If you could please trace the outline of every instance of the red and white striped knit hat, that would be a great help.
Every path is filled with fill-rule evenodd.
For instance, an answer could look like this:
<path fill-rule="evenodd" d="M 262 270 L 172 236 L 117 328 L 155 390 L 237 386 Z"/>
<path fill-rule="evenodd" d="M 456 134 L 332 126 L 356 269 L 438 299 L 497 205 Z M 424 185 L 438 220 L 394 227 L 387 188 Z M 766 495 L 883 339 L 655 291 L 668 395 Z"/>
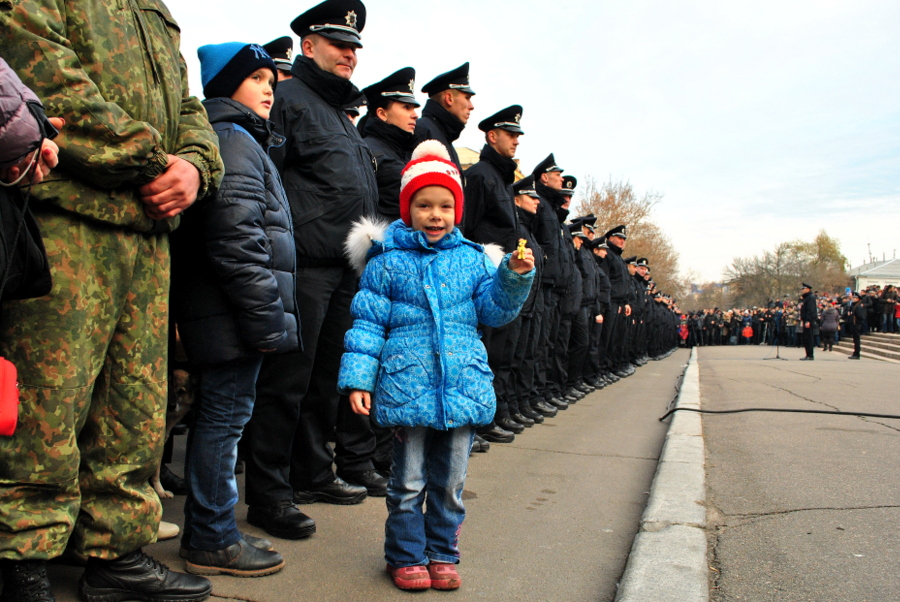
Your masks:
<path fill-rule="evenodd" d="M 450 156 L 445 146 L 436 140 L 427 140 L 418 145 L 414 151 L 411 159 L 404 169 L 401 175 L 400 206 L 400 217 L 407 225 L 411 225 L 410 202 L 415 193 L 423 187 L 435 185 L 445 187 L 453 194 L 455 201 L 455 225 L 459 223 L 462 217 L 464 200 L 460 174 L 456 165 L 450 160 Z"/>

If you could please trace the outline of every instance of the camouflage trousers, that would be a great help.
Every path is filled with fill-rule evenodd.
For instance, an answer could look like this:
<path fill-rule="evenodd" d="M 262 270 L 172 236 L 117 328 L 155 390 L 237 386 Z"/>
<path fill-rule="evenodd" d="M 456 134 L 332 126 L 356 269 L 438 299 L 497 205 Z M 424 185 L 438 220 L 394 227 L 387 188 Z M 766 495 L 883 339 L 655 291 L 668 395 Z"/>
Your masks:
<path fill-rule="evenodd" d="M 54 280 L 50 296 L 4 304 L 0 327 L 0 352 L 17 366 L 20 385 L 19 423 L 13 437 L 0 437 L 0 559 L 48 559 L 59 555 L 66 549 L 87 556 L 115 558 L 155 541 L 162 509 L 157 495 L 148 483 L 162 452 L 166 397 L 169 267 L 168 235 L 145 235 L 58 213 L 37 212 Z"/>

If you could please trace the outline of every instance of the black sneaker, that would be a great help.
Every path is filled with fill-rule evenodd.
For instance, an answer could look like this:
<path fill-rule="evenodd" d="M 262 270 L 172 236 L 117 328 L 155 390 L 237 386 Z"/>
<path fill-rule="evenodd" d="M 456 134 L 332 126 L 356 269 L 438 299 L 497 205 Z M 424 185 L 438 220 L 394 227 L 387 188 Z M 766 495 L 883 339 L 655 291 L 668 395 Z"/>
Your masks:
<path fill-rule="evenodd" d="M 487 453 L 490 448 L 490 443 L 486 440 L 477 434 L 475 434 L 474 439 L 473 447 L 473 451 L 481 453 Z"/>
<path fill-rule="evenodd" d="M 373 469 L 368 471 L 342 473 L 341 477 L 346 482 L 352 485 L 360 486 L 365 488 L 368 496 L 377 497 L 385 497 L 387 488 L 388 480 L 377 471 Z"/>
<path fill-rule="evenodd" d="M 212 587 L 209 581 L 202 577 L 171 571 L 166 565 L 148 556 L 140 549 L 114 560 L 103 560 L 96 558 L 89 558 L 85 571 L 79 583 L 79 592 L 82 599 L 87 602 L 122 602 L 138 600 L 142 602 L 201 602 L 210 596 Z"/>
<path fill-rule="evenodd" d="M 51 590 L 49 579 L 47 575 L 47 562 L 43 560 L 11 560 L 5 559 L 0 561 L 0 574 L 2 574 L 3 588 L 0 598 L 3 602 L 56 602 Z"/>
<path fill-rule="evenodd" d="M 247 517 L 248 523 L 262 529 L 267 533 L 273 536 L 284 539 L 301 539 L 316 533 L 316 525 L 313 519 L 303 513 L 289 500 L 283 500 L 273 504 L 265 505 L 251 505 L 248 510 Z M 244 534 L 244 539 L 252 545 L 256 544 Z"/>
<path fill-rule="evenodd" d="M 352 505 L 362 503 L 368 495 L 365 487 L 349 484 L 339 477 L 335 477 L 334 481 L 315 489 L 294 491 L 293 502 L 299 504 L 310 504 L 318 502 L 329 503 L 339 505 Z"/>
<path fill-rule="evenodd" d="M 272 574 L 281 570 L 285 564 L 283 557 L 277 552 L 264 550 L 251 545 L 242 539 L 238 542 L 222 550 L 210 551 L 195 549 L 189 550 L 186 562 L 187 571 L 194 574 L 210 576 L 224 574 L 240 577 L 258 577 Z"/>

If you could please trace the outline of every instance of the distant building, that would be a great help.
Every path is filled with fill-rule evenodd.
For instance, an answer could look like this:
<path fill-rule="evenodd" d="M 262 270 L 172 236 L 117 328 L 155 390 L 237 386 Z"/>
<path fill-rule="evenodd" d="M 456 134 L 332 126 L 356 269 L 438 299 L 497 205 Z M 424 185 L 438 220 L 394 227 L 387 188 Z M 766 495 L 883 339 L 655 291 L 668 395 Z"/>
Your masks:
<path fill-rule="evenodd" d="M 854 279 L 855 286 L 855 290 L 862 290 L 870 286 L 877 285 L 883 287 L 889 284 L 900 286 L 900 259 L 890 259 L 892 260 L 877 261 L 854 268 L 849 271 L 849 276 Z"/>

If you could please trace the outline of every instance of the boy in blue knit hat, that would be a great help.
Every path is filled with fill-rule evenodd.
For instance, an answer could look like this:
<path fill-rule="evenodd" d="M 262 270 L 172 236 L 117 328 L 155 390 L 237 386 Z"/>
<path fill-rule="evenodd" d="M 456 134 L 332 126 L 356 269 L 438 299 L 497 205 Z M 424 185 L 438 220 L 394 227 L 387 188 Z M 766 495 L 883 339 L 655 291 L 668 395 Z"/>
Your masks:
<path fill-rule="evenodd" d="M 267 153 L 268 146 L 283 143 L 268 119 L 276 83 L 276 66 L 260 45 L 234 42 L 199 47 L 206 111 L 219 139 L 226 174 L 216 196 L 185 211 L 181 229 L 173 237 L 172 309 L 188 359 L 200 368 L 196 422 L 190 433 L 185 471 L 189 487 L 185 508 L 185 524 L 181 549 L 188 572 L 204 575 L 226 574 L 241 577 L 255 577 L 273 573 L 284 567 L 284 560 L 267 540 L 240 533 L 233 512 L 239 498 L 234 473 L 238 442 L 254 406 L 256 382 L 264 354 L 298 350 L 299 346 L 299 316 L 294 299 L 296 270 L 291 213 L 276 170 Z M 315 524 L 306 517 L 305 534 L 313 533 Z"/>

